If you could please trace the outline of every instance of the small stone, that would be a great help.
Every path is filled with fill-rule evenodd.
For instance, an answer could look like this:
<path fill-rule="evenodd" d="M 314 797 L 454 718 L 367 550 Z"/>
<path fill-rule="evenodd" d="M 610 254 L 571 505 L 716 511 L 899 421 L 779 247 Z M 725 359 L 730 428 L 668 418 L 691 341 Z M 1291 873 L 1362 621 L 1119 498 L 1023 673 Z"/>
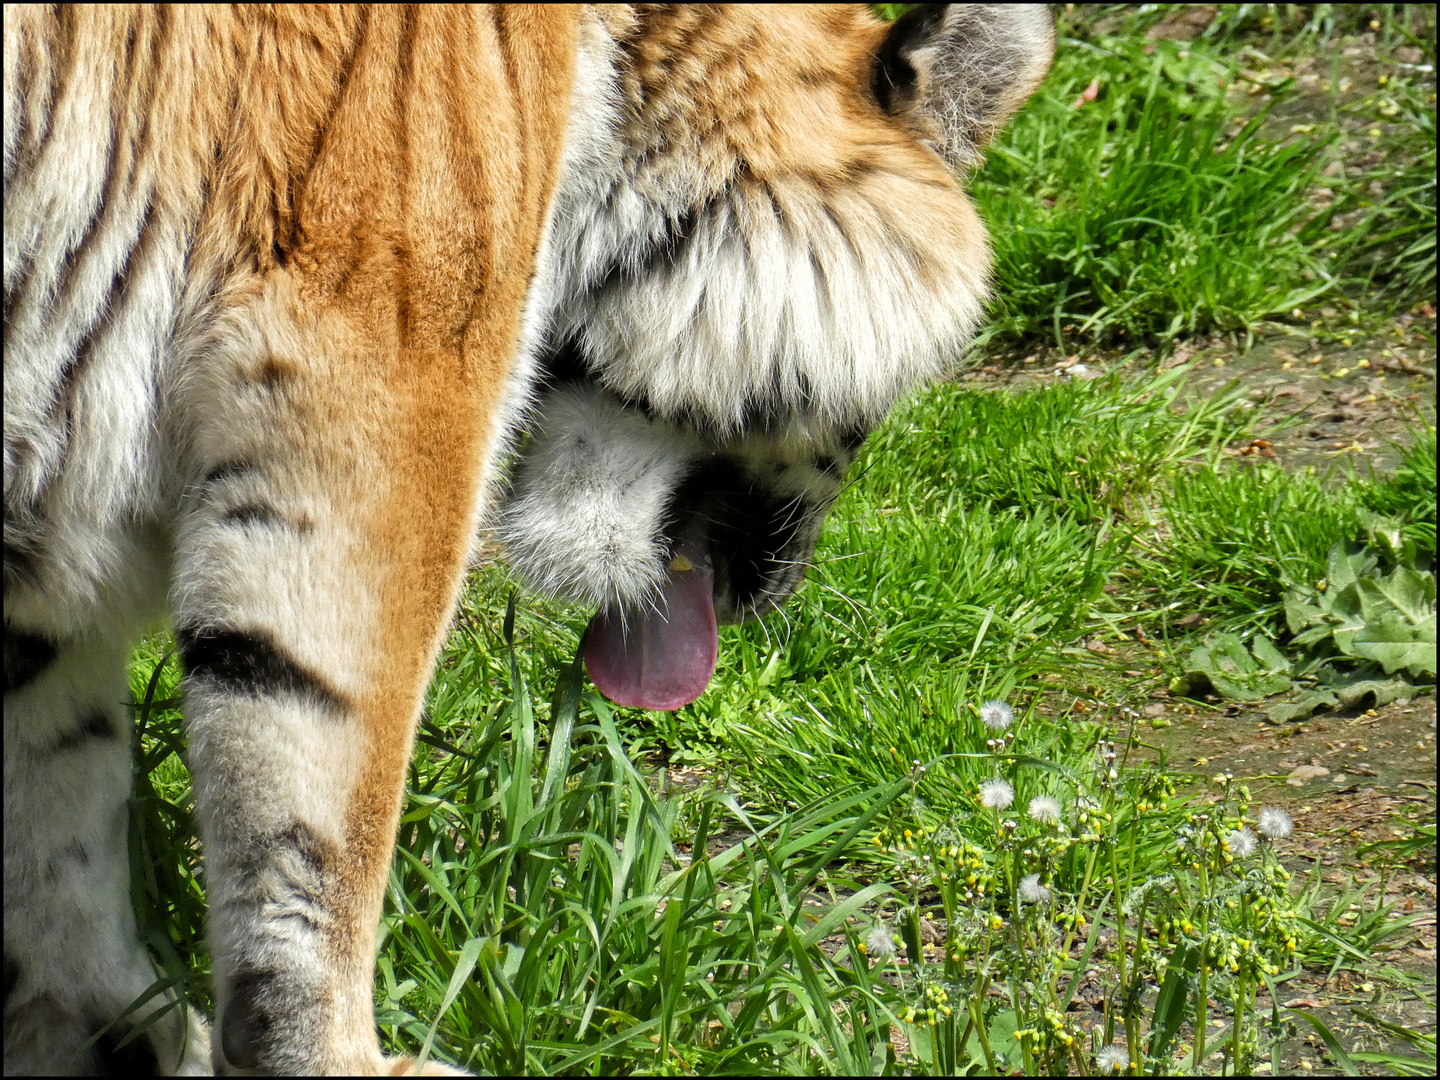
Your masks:
<path fill-rule="evenodd" d="M 1300 765 L 1292 771 L 1286 781 L 1287 785 L 1294 786 L 1303 786 L 1309 780 L 1329 775 L 1329 770 L 1322 766 L 1306 765 Z"/>

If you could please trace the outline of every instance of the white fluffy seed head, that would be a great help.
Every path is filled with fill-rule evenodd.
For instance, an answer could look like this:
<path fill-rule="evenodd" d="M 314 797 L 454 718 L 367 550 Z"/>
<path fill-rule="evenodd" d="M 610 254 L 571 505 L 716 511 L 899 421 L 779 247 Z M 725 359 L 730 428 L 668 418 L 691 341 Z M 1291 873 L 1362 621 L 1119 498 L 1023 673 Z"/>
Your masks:
<path fill-rule="evenodd" d="M 1283 809 L 1276 807 L 1267 807 L 1262 809 L 1259 816 L 1258 825 L 1259 832 L 1267 839 L 1272 841 L 1288 837 L 1293 830 L 1293 820 Z"/>
<path fill-rule="evenodd" d="M 1258 843 L 1256 835 L 1244 826 L 1231 832 L 1226 839 L 1230 852 L 1237 857 L 1244 858 L 1254 854 Z"/>
<path fill-rule="evenodd" d="M 868 934 L 865 942 L 868 955 L 881 961 L 895 956 L 896 950 L 889 930 L 884 924 L 877 924 Z"/>
<path fill-rule="evenodd" d="M 1123 1047 L 1112 1045 L 1101 1048 L 1096 1057 L 1096 1064 L 1102 1074 L 1119 1074 L 1129 1067 L 1129 1056 L 1127 1050 Z"/>
<path fill-rule="evenodd" d="M 1028 807 L 1029 816 L 1041 824 L 1052 825 L 1059 821 L 1061 813 L 1061 807 L 1057 799 L 1049 795 L 1038 795 L 1031 800 Z"/>
<path fill-rule="evenodd" d="M 985 808 L 998 811 L 1008 808 L 1013 803 L 1014 791 L 1010 784 L 998 776 L 982 782 L 979 791 L 981 803 Z"/>
<path fill-rule="evenodd" d="M 1038 872 L 1029 875 L 1022 879 L 1019 885 L 1019 892 L 1022 900 L 1029 903 L 1036 904 L 1047 902 L 1051 896 L 1050 891 L 1040 883 Z"/>
<path fill-rule="evenodd" d="M 993 730 L 1002 731 L 1008 728 L 1013 722 L 1013 710 L 1007 703 L 997 700 L 986 701 L 981 707 L 980 712 L 981 719 L 985 726 Z"/>

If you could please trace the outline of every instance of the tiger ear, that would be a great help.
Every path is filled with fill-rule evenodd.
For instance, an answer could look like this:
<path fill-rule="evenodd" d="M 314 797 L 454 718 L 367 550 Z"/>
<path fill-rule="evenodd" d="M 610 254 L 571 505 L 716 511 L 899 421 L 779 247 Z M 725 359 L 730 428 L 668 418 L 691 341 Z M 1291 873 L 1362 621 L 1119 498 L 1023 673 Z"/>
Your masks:
<path fill-rule="evenodd" d="M 871 74 L 872 92 L 884 111 L 913 123 L 922 137 L 956 169 L 968 169 L 979 164 L 981 150 L 1028 98 L 1048 71 L 1054 48 L 1053 22 L 1046 5 L 926 4 L 908 12 L 893 24 L 875 57 Z"/>

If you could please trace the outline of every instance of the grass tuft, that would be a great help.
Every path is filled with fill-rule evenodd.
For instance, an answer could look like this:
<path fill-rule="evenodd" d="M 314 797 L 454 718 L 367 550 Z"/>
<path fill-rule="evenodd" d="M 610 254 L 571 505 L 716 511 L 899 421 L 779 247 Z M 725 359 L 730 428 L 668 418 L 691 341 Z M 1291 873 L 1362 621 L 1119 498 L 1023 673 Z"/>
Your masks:
<path fill-rule="evenodd" d="M 1251 330 L 1262 318 L 1303 304 L 1331 287 L 1328 272 L 1314 249 L 1324 225 L 1307 200 L 1332 135 L 1322 133 L 1277 145 L 1262 138 L 1264 113 L 1245 118 L 1227 104 L 1222 88 L 1232 76 L 1224 64 L 1170 43 L 1105 39 L 1103 44 L 1068 42 L 1058 50 L 1053 73 L 992 148 L 970 188 L 994 229 L 997 289 L 1004 302 L 985 332 L 986 340 L 1011 341 L 1045 337 L 1062 349 L 1066 340 L 1151 342 L 1216 330 Z M 1083 91 L 1098 84 L 1098 97 L 1086 103 Z"/>

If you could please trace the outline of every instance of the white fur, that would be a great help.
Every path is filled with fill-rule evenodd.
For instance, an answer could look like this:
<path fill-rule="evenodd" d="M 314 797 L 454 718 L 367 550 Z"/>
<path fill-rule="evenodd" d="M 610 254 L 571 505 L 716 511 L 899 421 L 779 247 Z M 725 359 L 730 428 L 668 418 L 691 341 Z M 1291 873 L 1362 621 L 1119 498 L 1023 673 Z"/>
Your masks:
<path fill-rule="evenodd" d="M 623 406 L 613 398 L 582 386 L 568 386 L 546 394 L 534 426 L 533 441 L 518 466 L 498 531 L 510 562 L 540 591 L 600 606 L 645 603 L 658 597 L 665 573 L 665 537 L 660 533 L 667 501 L 693 461 L 704 455 L 703 446 L 693 434 Z"/>
<path fill-rule="evenodd" d="M 665 416 L 697 415 L 726 433 L 745 426 L 747 406 L 760 398 L 792 411 L 809 411 L 827 426 L 872 426 L 904 390 L 942 375 L 957 359 L 981 315 L 989 264 L 982 247 L 951 258 L 941 237 L 933 265 L 923 270 L 905 250 L 894 245 L 885 209 L 860 193 L 826 198 L 805 182 L 771 185 L 780 214 L 763 191 L 739 185 L 697 222 L 677 261 L 638 281 L 623 276 L 592 297 L 590 290 L 605 267 L 641 257 L 634 230 L 682 213 L 644 202 L 630 190 L 607 209 L 581 249 L 610 234 L 628 239 L 601 259 L 581 253 L 572 261 L 571 296 L 557 317 L 557 334 L 578 336 L 604 385 L 625 396 L 643 398 Z"/>
<path fill-rule="evenodd" d="M 95 1067 L 74 1051 L 89 1036 L 92 1019 L 117 1017 L 157 980 L 158 974 L 138 936 L 130 905 L 127 824 L 132 782 L 129 716 L 118 706 L 125 696 L 123 668 L 129 642 L 118 636 L 75 640 L 33 683 L 4 699 L 4 783 L 5 953 L 18 966 L 20 981 L 6 996 L 5 1074 L 80 1071 Z M 158 1022 L 154 1029 L 163 1068 L 191 1076 L 209 1072 L 209 1042 L 201 1019 L 192 1012 L 183 1023 L 176 1012 Z M 78 739 L 70 749 L 55 750 L 84 716 L 104 715 L 114 727 L 115 737 Z M 152 999 L 127 1020 L 129 1025 L 162 1007 L 164 999 Z"/>

